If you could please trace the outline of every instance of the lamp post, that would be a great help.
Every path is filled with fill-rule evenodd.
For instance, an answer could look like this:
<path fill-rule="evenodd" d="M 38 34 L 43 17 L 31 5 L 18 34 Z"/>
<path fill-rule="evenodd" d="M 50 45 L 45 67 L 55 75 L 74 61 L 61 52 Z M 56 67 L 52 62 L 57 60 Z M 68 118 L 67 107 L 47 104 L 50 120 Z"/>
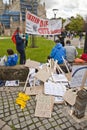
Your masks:
<path fill-rule="evenodd" d="M 85 36 L 84 49 L 84 53 L 87 53 L 87 17 L 86 15 L 85 24 Z"/>
<path fill-rule="evenodd" d="M 35 35 L 31 34 L 31 48 L 34 48 L 35 47 L 34 36 Z M 32 6 L 32 13 L 34 13 L 34 1 L 32 0 L 32 4 L 31 2 Z"/>
<path fill-rule="evenodd" d="M 54 19 L 56 19 L 56 15 L 58 11 L 58 9 L 53 9 L 54 17 Z"/>
<path fill-rule="evenodd" d="M 54 17 L 54 19 L 56 19 L 56 15 L 58 11 L 58 9 L 53 9 Z M 54 42 L 55 40 L 55 34 L 54 36 Z"/>

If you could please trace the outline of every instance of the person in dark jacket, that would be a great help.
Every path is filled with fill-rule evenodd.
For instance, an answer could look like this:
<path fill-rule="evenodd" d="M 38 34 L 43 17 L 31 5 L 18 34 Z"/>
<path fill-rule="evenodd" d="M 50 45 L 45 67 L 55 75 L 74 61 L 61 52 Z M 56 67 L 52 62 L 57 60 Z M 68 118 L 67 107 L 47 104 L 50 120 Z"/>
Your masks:
<path fill-rule="evenodd" d="M 64 40 L 66 35 L 63 29 L 62 30 L 60 35 L 58 35 L 59 40 L 60 38 L 60 44 L 61 42 L 62 46 L 65 46 L 65 44 Z"/>
<path fill-rule="evenodd" d="M 16 31 L 18 32 L 15 34 L 16 46 L 16 48 L 20 55 L 20 64 L 25 64 L 26 60 L 25 50 L 25 46 L 24 43 L 25 37 L 22 37 L 20 33 L 20 28 L 18 27 Z"/>

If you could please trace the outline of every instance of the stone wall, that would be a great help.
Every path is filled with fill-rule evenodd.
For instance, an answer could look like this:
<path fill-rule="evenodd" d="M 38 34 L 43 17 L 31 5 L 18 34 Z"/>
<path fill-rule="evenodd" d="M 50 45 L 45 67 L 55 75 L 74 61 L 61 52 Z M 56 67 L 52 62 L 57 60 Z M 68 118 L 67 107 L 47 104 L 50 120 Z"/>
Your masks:
<path fill-rule="evenodd" d="M 6 80 L 4 81 L 9 80 L 19 80 L 21 82 L 25 82 L 29 71 L 28 67 L 26 67 L 23 65 L 18 65 L 10 67 L 0 66 L 0 80 Z"/>

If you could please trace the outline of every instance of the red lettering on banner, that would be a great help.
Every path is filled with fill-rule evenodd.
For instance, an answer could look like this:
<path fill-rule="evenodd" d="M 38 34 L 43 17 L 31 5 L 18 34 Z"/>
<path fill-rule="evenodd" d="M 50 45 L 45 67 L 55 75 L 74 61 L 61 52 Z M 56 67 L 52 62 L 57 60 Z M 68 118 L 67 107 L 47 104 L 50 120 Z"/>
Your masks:
<path fill-rule="evenodd" d="M 40 27 L 46 27 L 48 25 L 48 21 L 45 21 L 41 20 L 40 23 Z"/>
<path fill-rule="evenodd" d="M 27 15 L 27 19 L 32 21 L 33 22 L 37 24 L 40 22 L 40 19 L 36 17 L 31 14 L 28 13 Z"/>
<path fill-rule="evenodd" d="M 39 28 L 38 31 L 40 34 L 50 34 L 49 29 L 47 28 Z"/>
<path fill-rule="evenodd" d="M 58 34 L 56 33 L 61 33 L 61 29 L 59 29 L 51 31 L 51 34 L 56 34 L 54 33 Z"/>

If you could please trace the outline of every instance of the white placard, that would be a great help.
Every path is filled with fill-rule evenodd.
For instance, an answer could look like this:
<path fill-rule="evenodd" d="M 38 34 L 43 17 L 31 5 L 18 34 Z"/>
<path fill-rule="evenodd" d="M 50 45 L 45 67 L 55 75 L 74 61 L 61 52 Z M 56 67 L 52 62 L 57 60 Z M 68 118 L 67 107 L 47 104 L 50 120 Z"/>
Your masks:
<path fill-rule="evenodd" d="M 52 77 L 53 81 L 56 82 L 68 82 L 68 81 L 65 75 L 61 74 L 53 74 Z"/>
<path fill-rule="evenodd" d="M 11 81 L 6 81 L 5 86 L 19 86 L 19 80 L 13 80 Z"/>
<path fill-rule="evenodd" d="M 63 96 L 66 91 L 66 87 L 61 83 L 54 83 L 50 81 L 46 82 L 45 81 L 44 88 L 44 93 L 49 95 L 62 96 Z"/>

